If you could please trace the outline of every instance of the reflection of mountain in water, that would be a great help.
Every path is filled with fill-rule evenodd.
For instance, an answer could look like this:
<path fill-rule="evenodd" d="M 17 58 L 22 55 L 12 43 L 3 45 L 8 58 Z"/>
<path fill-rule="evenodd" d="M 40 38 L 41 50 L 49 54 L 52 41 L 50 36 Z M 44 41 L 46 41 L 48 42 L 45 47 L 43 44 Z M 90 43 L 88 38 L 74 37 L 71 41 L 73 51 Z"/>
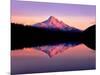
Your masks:
<path fill-rule="evenodd" d="M 44 52 L 50 56 L 48 57 L 52 57 L 65 51 L 66 50 L 79 44 L 79 42 L 67 42 L 67 43 L 55 45 L 50 45 L 42 46 L 34 47 L 37 49 Z"/>

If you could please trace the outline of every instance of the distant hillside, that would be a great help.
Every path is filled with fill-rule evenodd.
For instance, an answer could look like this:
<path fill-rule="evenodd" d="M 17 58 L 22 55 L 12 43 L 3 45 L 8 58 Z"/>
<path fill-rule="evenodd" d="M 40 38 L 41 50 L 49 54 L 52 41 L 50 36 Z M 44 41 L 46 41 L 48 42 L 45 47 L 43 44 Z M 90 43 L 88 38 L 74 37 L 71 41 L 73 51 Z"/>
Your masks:
<path fill-rule="evenodd" d="M 96 43 L 96 25 L 91 25 L 93 26 L 89 27 L 84 31 L 83 30 L 82 36 L 83 42 L 90 47 L 94 49 L 95 49 Z"/>
<path fill-rule="evenodd" d="M 94 25 L 92 26 L 87 28 L 83 33 L 84 33 L 84 37 L 87 39 L 88 38 L 90 40 L 95 40 L 96 32 L 96 25 Z"/>

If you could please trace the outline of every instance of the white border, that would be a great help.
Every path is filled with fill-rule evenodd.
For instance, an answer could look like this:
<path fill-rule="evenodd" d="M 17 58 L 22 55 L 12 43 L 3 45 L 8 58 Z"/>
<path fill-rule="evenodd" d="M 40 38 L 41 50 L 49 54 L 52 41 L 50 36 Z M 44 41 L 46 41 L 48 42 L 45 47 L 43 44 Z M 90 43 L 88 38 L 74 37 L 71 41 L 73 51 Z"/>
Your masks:
<path fill-rule="evenodd" d="M 9 66 L 10 62 L 10 40 L 11 42 L 10 37 L 10 0 L 0 0 L 0 75 L 9 75 L 10 71 L 10 64 Z M 94 5 L 98 5 L 96 6 L 97 8 L 97 19 L 96 17 L 97 21 L 96 19 L 97 29 L 97 70 L 93 70 L 81 71 L 75 71 L 61 72 L 45 73 L 33 74 L 36 75 L 41 75 L 39 74 L 44 75 L 67 75 L 65 74 L 70 75 L 99 75 L 100 63 L 100 57 L 99 59 L 100 55 L 100 48 L 99 43 L 100 35 L 99 30 L 100 32 L 100 16 L 99 18 L 100 14 L 100 4 L 99 0 L 33 0 L 33 1 L 48 2 L 64 3 L 80 4 L 85 4 Z M 26 75 L 30 75 L 32 74 L 28 74 Z M 31 0 L 26 0 L 29 1 Z"/>
<path fill-rule="evenodd" d="M 10 71 L 10 64 L 9 66 L 10 62 L 10 1 L 8 0 L 1 0 L 3 1 L 0 0 L 0 68 L 1 72 L 0 70 L 0 75 L 8 75 Z"/>

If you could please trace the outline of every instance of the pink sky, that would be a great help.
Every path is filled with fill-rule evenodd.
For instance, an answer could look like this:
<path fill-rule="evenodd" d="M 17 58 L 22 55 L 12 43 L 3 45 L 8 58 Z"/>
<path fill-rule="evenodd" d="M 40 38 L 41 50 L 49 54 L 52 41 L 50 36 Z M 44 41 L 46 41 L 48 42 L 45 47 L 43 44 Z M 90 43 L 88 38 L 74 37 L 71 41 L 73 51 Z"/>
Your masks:
<path fill-rule="evenodd" d="M 20 23 L 25 25 L 28 24 L 28 25 L 32 25 L 36 23 L 41 22 L 48 19 L 51 16 L 53 16 L 60 20 L 69 25 L 83 30 L 90 26 L 96 22 L 96 6 L 94 5 L 85 5 L 69 4 L 50 3 L 38 2 L 24 1 L 12 0 L 11 13 L 11 22 Z"/>
<path fill-rule="evenodd" d="M 73 26 L 80 29 L 84 30 L 85 29 L 93 24 L 95 24 L 95 18 L 86 16 L 87 17 L 81 16 L 73 16 L 75 17 L 71 16 L 66 16 L 68 17 L 55 17 L 58 19 L 61 21 L 62 21 L 67 24 L 71 26 Z M 19 16 L 12 16 L 11 18 L 12 20 L 11 21 L 13 22 L 22 24 L 27 25 L 33 25 L 33 24 L 41 22 L 46 20 L 50 17 L 45 18 L 47 17 L 39 17 L 41 18 L 37 17 L 25 17 L 21 16 L 23 17 Z"/>

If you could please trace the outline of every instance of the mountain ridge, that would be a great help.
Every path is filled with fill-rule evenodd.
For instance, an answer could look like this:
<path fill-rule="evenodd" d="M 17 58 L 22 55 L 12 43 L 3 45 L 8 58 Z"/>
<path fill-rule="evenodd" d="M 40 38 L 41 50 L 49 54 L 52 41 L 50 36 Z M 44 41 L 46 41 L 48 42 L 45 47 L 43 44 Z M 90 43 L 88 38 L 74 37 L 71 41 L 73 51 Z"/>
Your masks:
<path fill-rule="evenodd" d="M 53 28 L 66 31 L 73 31 L 77 32 L 81 31 L 81 30 L 74 27 L 72 27 L 66 24 L 62 21 L 59 20 L 53 16 L 50 16 L 48 19 L 42 22 L 31 25 L 34 27 L 46 28 L 51 29 L 55 29 Z"/>

